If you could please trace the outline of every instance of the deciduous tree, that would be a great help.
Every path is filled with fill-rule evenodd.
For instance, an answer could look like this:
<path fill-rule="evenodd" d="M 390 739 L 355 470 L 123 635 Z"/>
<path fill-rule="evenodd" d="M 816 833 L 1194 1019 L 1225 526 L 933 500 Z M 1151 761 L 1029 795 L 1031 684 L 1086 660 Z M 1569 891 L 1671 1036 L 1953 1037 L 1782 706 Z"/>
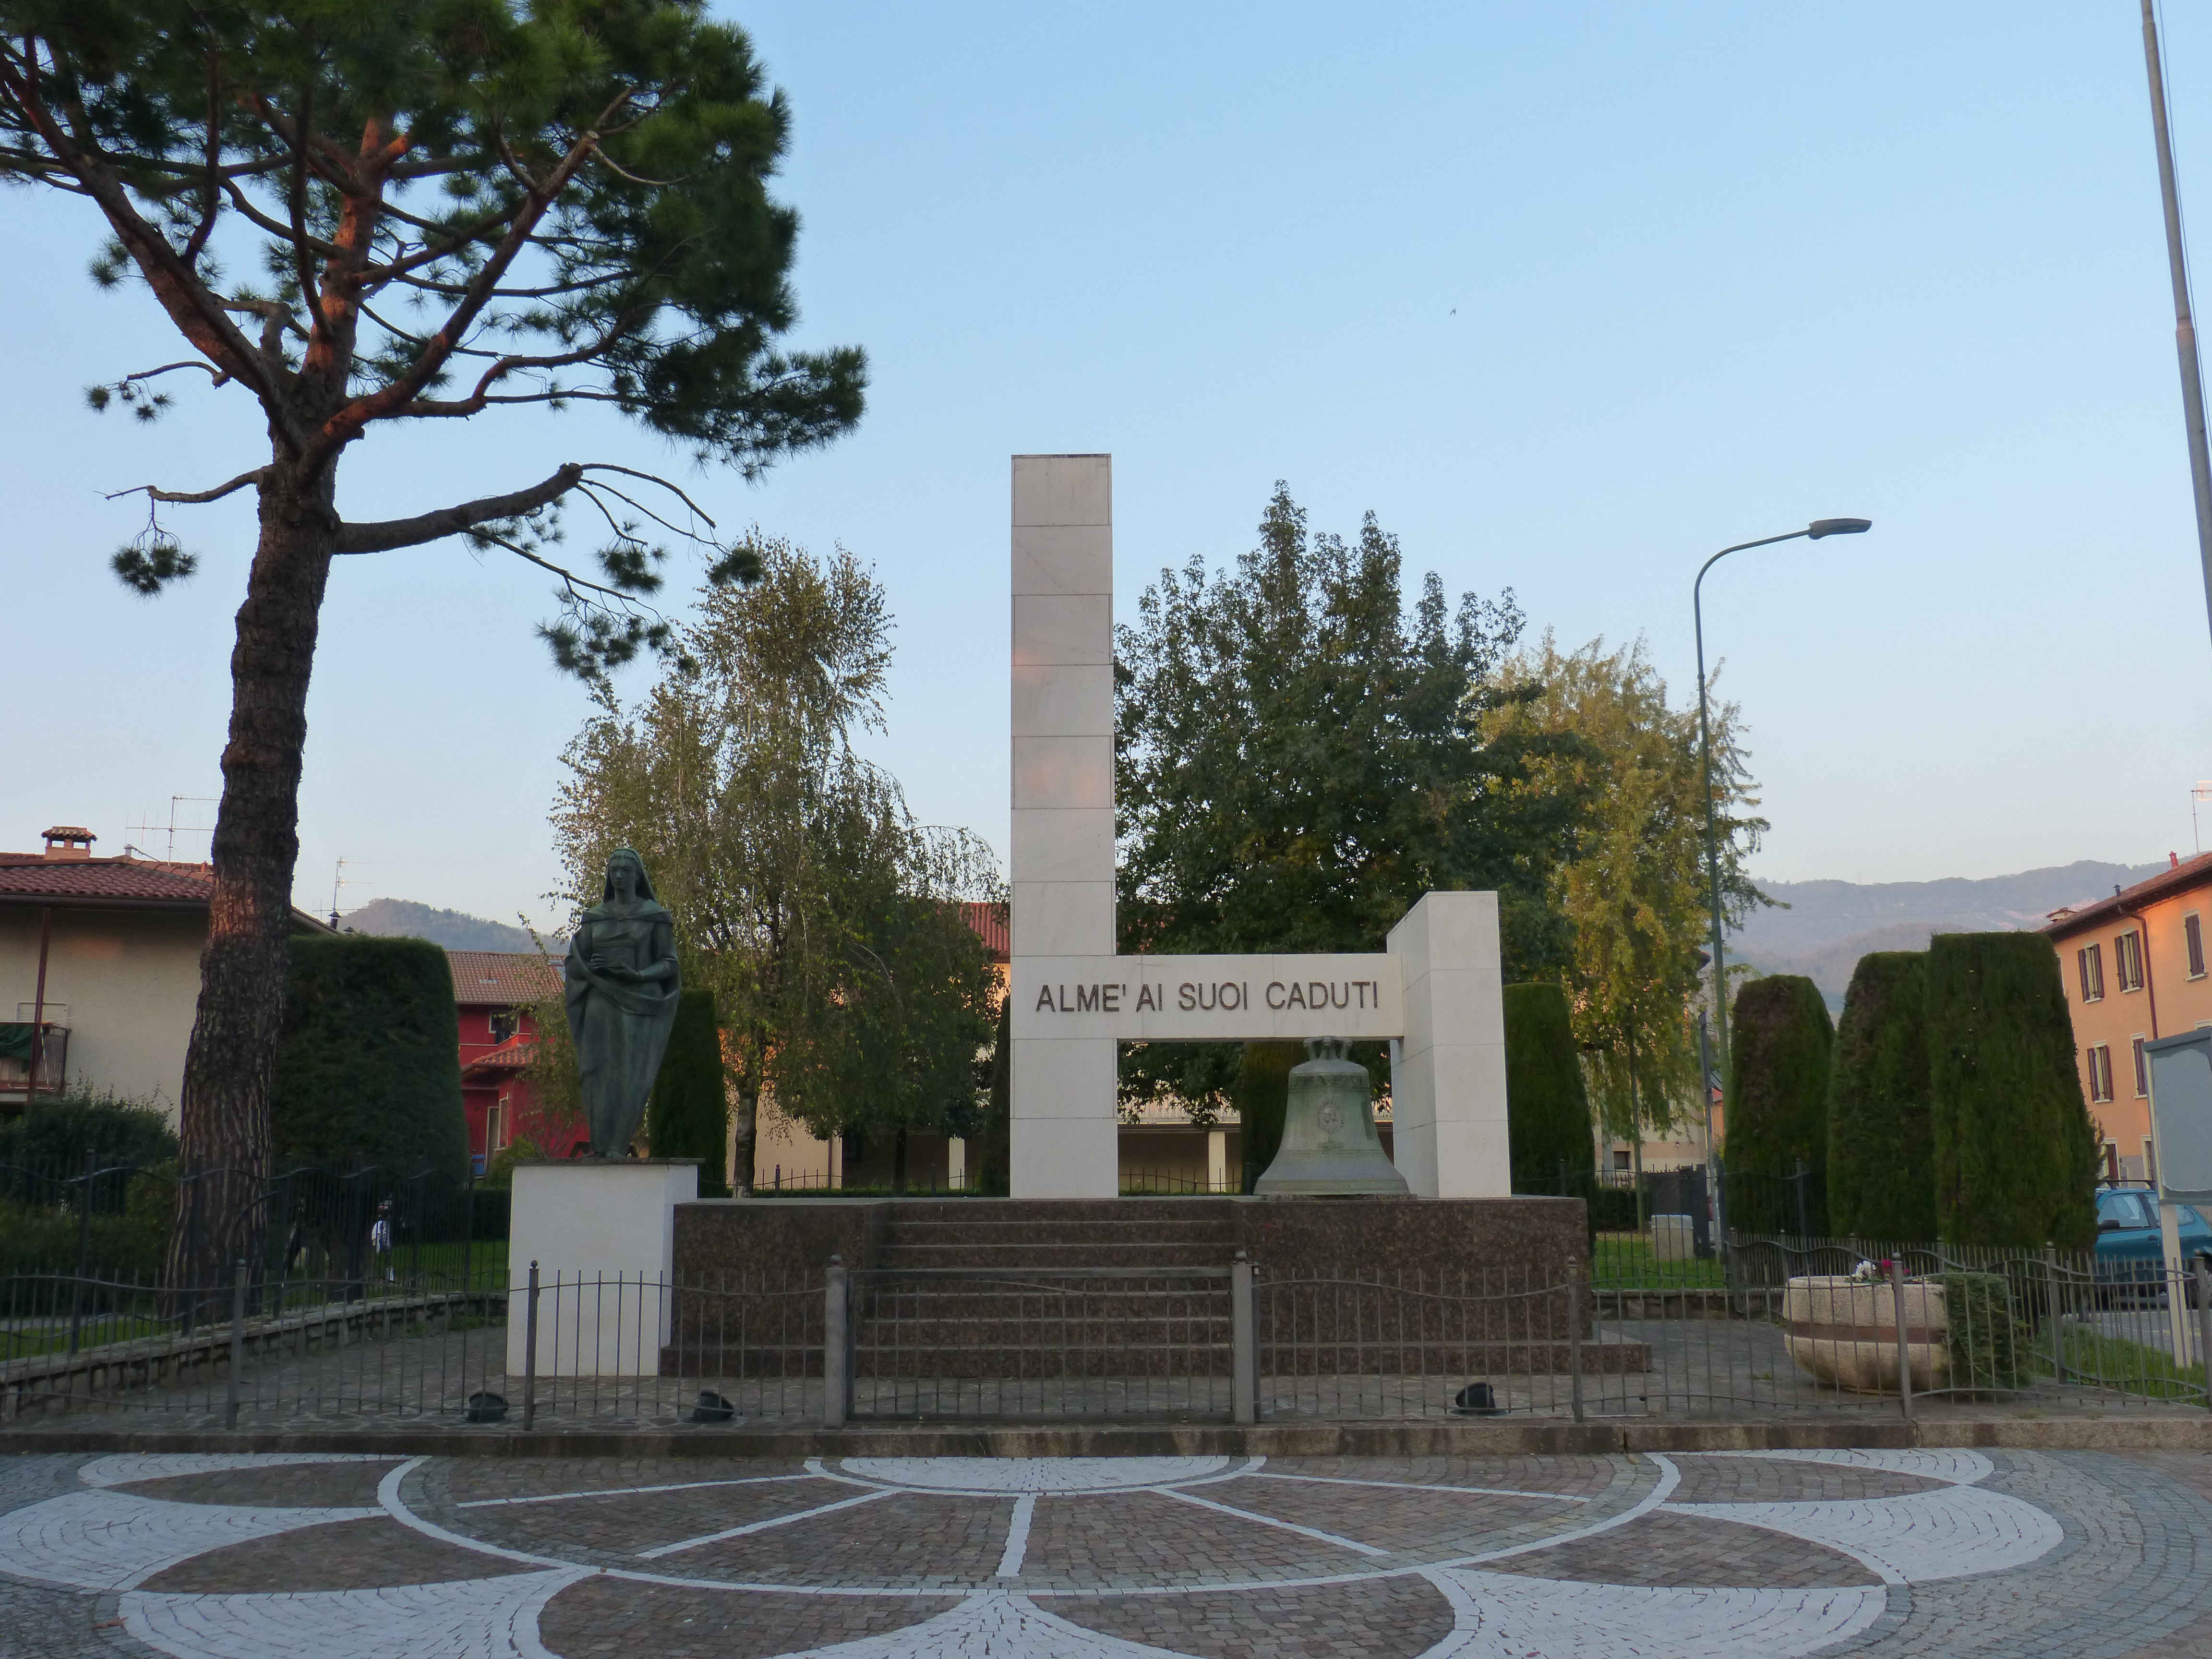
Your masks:
<path fill-rule="evenodd" d="M 1407 611 L 1399 544 L 1370 514 L 1355 541 L 1309 532 L 1305 514 L 1279 483 L 1261 520 L 1259 544 L 1228 569 L 1212 570 L 1196 555 L 1182 571 L 1166 569 L 1139 599 L 1138 623 L 1116 629 L 1119 943 L 1123 951 L 1372 951 L 1425 890 L 1476 888 L 1499 891 L 1509 971 L 1519 977 L 1558 954 L 1560 939 L 1546 882 L 1576 817 L 1572 804 L 1510 788 L 1523 775 L 1529 745 L 1517 735 L 1486 741 L 1479 721 L 1496 699 L 1495 669 L 1522 625 L 1510 589 L 1492 601 L 1464 593 L 1455 605 L 1431 573 Z M 1241 1063 L 1234 1050 L 1161 1043 L 1125 1055 L 1124 1098 L 1177 1098 L 1205 1115 L 1227 1102 Z M 1387 1074 L 1371 1049 L 1356 1054 L 1382 1082 Z"/>
<path fill-rule="evenodd" d="M 572 459 L 484 495 L 375 523 L 340 514 L 337 478 L 348 449 L 391 422 L 458 423 L 511 408 L 604 404 L 683 448 L 747 472 L 841 434 L 858 418 L 866 371 L 859 351 L 785 352 L 796 217 L 767 192 L 790 122 L 739 29 L 708 20 L 701 0 L 0 0 L 0 179 L 77 197 L 108 234 L 92 273 L 104 285 L 134 280 L 179 331 L 187 355 L 167 364 L 126 364 L 90 393 L 94 405 L 158 416 L 176 375 L 255 401 L 269 436 L 267 457 L 206 488 L 143 486 L 155 507 L 256 493 L 261 525 L 232 651 L 233 707 L 212 853 L 216 888 L 180 1103 L 184 1157 L 216 1182 L 210 1212 L 241 1221 L 200 1234 L 202 1260 L 170 1259 L 172 1273 L 207 1278 L 235 1255 L 258 1256 L 257 1193 L 269 1158 L 268 1096 L 282 1008 L 307 694 L 331 562 L 459 536 L 548 568 L 563 609 L 544 631 L 560 663 L 585 674 L 669 641 L 665 623 L 647 610 L 664 532 L 701 543 L 716 580 L 749 575 L 750 553 L 715 544 L 711 525 L 642 498 L 651 481 L 618 464 Z M 148 594 L 191 572 L 194 558 L 159 520 L 113 562 L 124 582 Z M 559 556 L 557 510 L 567 505 L 606 530 L 595 568 Z"/>
<path fill-rule="evenodd" d="M 752 587 L 706 589 L 697 620 L 680 631 L 680 656 L 633 709 L 603 690 L 600 710 L 571 745 L 554 823 L 574 902 L 596 896 L 608 850 L 621 843 L 638 850 L 673 919 L 686 984 L 714 990 L 736 1092 L 736 1182 L 750 1187 L 759 1106 L 771 1090 L 777 1109 L 826 1137 L 846 1130 L 969 1132 L 978 1103 L 977 1056 L 990 1040 L 998 1003 L 981 944 L 959 915 L 959 901 L 996 896 L 988 850 L 965 832 L 917 826 L 893 777 L 854 751 L 855 731 L 881 728 L 881 697 L 890 655 L 883 590 L 849 553 L 818 561 L 784 542 L 763 539 L 753 549 L 763 574 Z"/>
<path fill-rule="evenodd" d="M 1539 800 L 1580 803 L 1585 812 L 1570 855 L 1553 866 L 1553 898 L 1568 928 L 1567 972 L 1577 1036 L 1588 1056 L 1590 1088 L 1604 1129 L 1640 1150 L 1646 1131 L 1664 1134 L 1692 1111 L 1702 1115 L 1691 1007 L 1700 994 L 1700 948 L 1710 917 L 1703 779 L 1695 706 L 1674 709 L 1641 641 L 1609 649 L 1602 640 L 1563 653 L 1548 631 L 1538 645 L 1508 659 L 1499 678 L 1506 692 L 1484 720 L 1492 740 L 1549 738 L 1510 788 Z M 1733 921 L 1762 899 L 1744 870 L 1761 832 L 1732 705 L 1714 711 L 1715 776 L 1722 798 L 1723 902 Z"/>

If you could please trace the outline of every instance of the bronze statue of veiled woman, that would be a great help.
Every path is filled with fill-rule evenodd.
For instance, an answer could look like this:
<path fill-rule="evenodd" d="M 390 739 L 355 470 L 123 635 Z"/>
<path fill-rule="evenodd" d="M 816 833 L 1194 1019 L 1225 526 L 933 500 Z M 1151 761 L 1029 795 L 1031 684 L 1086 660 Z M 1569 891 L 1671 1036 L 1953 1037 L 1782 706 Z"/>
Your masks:
<path fill-rule="evenodd" d="M 594 1155 L 603 1158 L 623 1158 L 636 1134 L 668 1041 L 681 987 L 670 915 L 657 901 L 638 854 L 621 846 L 608 859 L 602 902 L 585 911 L 564 963 L 564 997 Z"/>

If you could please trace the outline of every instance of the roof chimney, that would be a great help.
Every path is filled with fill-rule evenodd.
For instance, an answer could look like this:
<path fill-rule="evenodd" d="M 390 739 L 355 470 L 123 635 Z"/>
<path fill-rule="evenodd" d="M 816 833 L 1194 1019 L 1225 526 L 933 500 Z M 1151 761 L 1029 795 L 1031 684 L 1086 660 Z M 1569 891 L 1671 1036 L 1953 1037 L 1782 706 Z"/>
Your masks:
<path fill-rule="evenodd" d="M 97 838 L 89 830 L 79 826 L 55 825 L 43 831 L 45 844 L 43 857 L 49 860 L 86 860 L 91 857 L 91 843 Z"/>
<path fill-rule="evenodd" d="M 2179 865 L 2178 852 L 2169 851 L 2169 868 L 2178 868 Z"/>

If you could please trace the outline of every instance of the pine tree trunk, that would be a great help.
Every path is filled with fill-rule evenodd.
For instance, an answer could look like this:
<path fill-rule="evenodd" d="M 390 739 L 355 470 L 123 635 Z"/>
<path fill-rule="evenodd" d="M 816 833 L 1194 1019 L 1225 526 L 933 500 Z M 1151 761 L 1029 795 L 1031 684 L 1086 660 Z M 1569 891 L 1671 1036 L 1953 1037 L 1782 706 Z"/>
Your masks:
<path fill-rule="evenodd" d="M 270 1155 L 270 1097 L 285 996 L 306 704 L 335 529 L 329 476 L 304 493 L 282 473 L 281 463 L 261 489 L 261 529 L 232 658 L 234 702 L 222 765 L 224 784 L 211 846 L 214 880 L 196 1018 L 188 1048 L 180 1101 L 181 1180 L 164 1275 L 171 1291 L 224 1297 L 234 1261 L 258 1265 L 268 1219 L 263 1210 Z"/>

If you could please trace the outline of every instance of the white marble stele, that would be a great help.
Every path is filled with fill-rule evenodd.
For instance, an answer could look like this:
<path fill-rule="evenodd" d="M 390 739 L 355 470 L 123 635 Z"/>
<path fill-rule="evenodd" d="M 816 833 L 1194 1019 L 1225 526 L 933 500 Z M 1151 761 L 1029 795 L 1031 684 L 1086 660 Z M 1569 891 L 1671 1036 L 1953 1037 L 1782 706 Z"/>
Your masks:
<path fill-rule="evenodd" d="M 510 1232 L 507 1371 L 511 1378 L 524 1375 L 527 1352 L 526 1292 L 532 1263 L 540 1269 L 536 1372 L 538 1376 L 629 1376 L 656 1374 L 669 1328 L 674 1206 L 697 1199 L 699 1164 L 692 1160 L 584 1160 L 519 1164 L 514 1172 Z"/>
<path fill-rule="evenodd" d="M 1504 1197 L 1510 1190 L 1496 895 L 1486 892 L 1430 892 L 1391 931 L 1385 952 L 1343 955 L 1125 957 L 1116 955 L 1112 463 L 1106 454 L 1018 455 L 1012 459 L 1011 1176 L 1017 1198 L 1096 1199 L 1118 1193 L 1116 1043 L 1124 1041 L 1218 1041 L 1311 1037 L 1391 1040 L 1395 1161 L 1415 1196 Z"/>

